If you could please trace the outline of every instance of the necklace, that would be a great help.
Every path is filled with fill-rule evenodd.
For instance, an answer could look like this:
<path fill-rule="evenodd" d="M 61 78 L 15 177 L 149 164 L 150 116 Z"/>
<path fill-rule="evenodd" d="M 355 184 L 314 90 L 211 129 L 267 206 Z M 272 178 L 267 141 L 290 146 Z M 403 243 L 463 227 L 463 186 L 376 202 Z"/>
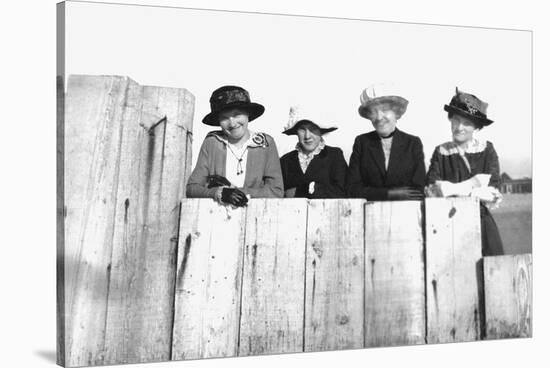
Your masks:
<path fill-rule="evenodd" d="M 232 149 L 230 144 L 227 145 L 227 146 L 232 154 L 237 160 L 238 161 L 237 166 L 237 175 L 242 175 L 244 172 L 242 164 L 243 159 L 244 155 L 247 151 L 248 150 L 248 146 L 246 146 L 242 153 L 240 157 L 238 157 L 236 153 Z"/>
<path fill-rule="evenodd" d="M 390 134 L 386 136 L 381 136 L 380 134 L 380 138 L 383 139 L 388 139 L 392 137 L 393 137 L 394 133 L 395 135 L 396 130 L 394 129 Z"/>

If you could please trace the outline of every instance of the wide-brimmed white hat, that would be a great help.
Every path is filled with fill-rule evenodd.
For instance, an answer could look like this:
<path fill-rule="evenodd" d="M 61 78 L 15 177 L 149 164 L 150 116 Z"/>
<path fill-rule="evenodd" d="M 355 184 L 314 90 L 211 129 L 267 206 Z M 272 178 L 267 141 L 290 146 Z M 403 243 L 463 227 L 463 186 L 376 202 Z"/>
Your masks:
<path fill-rule="evenodd" d="M 359 115 L 367 119 L 368 119 L 371 108 L 381 104 L 389 104 L 391 109 L 395 112 L 397 120 L 406 112 L 408 104 L 408 100 L 403 97 L 399 96 L 399 89 L 395 84 L 389 83 L 380 83 L 378 84 L 374 84 L 364 89 L 360 96 L 360 102 L 361 104 L 358 109 Z"/>
<path fill-rule="evenodd" d="M 299 105 L 295 105 L 290 107 L 289 115 L 289 119 L 287 124 L 284 128 L 283 133 L 287 135 L 293 135 L 297 134 L 298 126 L 299 128 L 300 123 L 307 122 L 313 123 L 315 125 L 320 129 L 322 135 L 333 131 L 339 128 L 335 126 L 325 123 L 325 119 L 322 113 L 308 108 L 305 108 Z"/>

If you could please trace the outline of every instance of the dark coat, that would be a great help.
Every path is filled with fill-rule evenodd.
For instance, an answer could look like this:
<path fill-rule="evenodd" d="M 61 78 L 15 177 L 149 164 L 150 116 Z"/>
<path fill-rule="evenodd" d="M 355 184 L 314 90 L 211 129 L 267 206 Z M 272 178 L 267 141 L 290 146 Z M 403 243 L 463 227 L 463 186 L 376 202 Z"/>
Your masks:
<path fill-rule="evenodd" d="M 325 145 L 324 149 L 312 159 L 305 173 L 303 173 L 299 163 L 298 154 L 296 150 L 289 152 L 280 158 L 281 166 L 285 191 L 292 188 L 296 188 L 295 197 L 316 198 L 314 199 L 327 198 L 342 198 L 346 197 L 346 183 L 347 165 L 342 150 L 338 148 Z M 313 194 L 308 194 L 309 182 L 315 182 L 315 190 Z"/>
<path fill-rule="evenodd" d="M 374 201 L 388 200 L 388 189 L 392 188 L 409 186 L 423 191 L 426 174 L 422 142 L 419 138 L 396 129 L 393 138 L 387 172 L 385 168 L 385 159 L 380 138 L 375 130 L 356 137 L 350 160 L 348 182 L 348 193 L 350 197 L 364 198 Z"/>

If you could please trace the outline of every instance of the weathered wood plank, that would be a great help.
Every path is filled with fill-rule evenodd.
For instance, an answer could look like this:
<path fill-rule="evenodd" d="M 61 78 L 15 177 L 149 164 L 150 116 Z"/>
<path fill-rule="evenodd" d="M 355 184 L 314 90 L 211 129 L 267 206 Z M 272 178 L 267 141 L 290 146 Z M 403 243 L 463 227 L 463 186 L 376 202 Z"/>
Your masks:
<path fill-rule="evenodd" d="M 65 96 L 64 89 L 64 72 L 56 77 L 56 164 L 57 168 L 56 173 L 56 352 L 56 361 L 58 365 L 65 366 L 65 320 L 66 316 L 65 311 L 65 258 L 64 260 L 65 248 L 64 199 L 64 154 L 65 150 L 64 137 L 65 118 L 64 113 Z M 65 37 L 64 30 L 60 31 L 59 27 L 64 27 L 65 18 L 64 15 L 65 9 L 64 2 L 56 5 L 58 27 L 57 34 L 58 40 Z"/>
<path fill-rule="evenodd" d="M 304 285 L 304 273 L 307 203 L 306 199 L 253 199 L 248 204 L 247 213 L 242 297 L 239 355 L 249 355 L 298 352 L 303 351 Z"/>
<path fill-rule="evenodd" d="M 468 341 L 480 339 L 481 329 L 480 287 L 482 289 L 481 258 L 481 245 L 479 203 L 471 198 L 427 198 L 425 203 L 426 207 L 426 272 L 428 343 Z"/>
<path fill-rule="evenodd" d="M 120 145 L 122 131 L 120 122 L 124 109 L 128 79 L 119 77 L 103 77 L 71 76 L 69 80 L 66 100 L 65 125 L 65 249 L 66 325 L 66 365 L 75 366 L 103 364 L 105 351 L 105 324 L 107 312 L 113 232 L 113 227 L 119 167 Z"/>
<path fill-rule="evenodd" d="M 141 113 L 141 87 L 132 81 L 128 86 L 124 112 L 121 122 L 122 135 L 120 145 L 120 157 L 118 171 L 118 184 L 116 190 L 116 203 L 114 212 L 112 246 L 109 266 L 109 283 L 107 299 L 107 310 L 104 335 L 105 343 L 105 352 L 102 364 L 113 364 L 125 362 L 129 357 L 131 349 L 129 331 L 134 302 L 131 292 L 140 265 L 137 250 L 142 245 L 140 241 L 140 229 L 138 225 L 137 213 L 143 205 L 138 201 L 139 191 L 139 180 L 141 148 L 141 143 L 147 134 L 143 128 L 138 125 Z"/>
<path fill-rule="evenodd" d="M 424 241 L 422 231 L 422 214 L 420 202 L 413 201 L 405 202 L 377 202 L 367 203 L 365 207 L 365 239 L 366 249 L 365 282 L 365 343 L 366 347 L 418 344 L 425 343 L 425 292 L 424 269 Z"/>
<path fill-rule="evenodd" d="M 515 255 L 484 257 L 485 301 L 486 329 L 486 338 L 491 339 L 518 337 L 532 337 L 532 257 L 530 253 L 529 254 Z"/>
<path fill-rule="evenodd" d="M 232 209 L 219 205 L 210 199 L 187 199 L 182 202 L 181 221 L 178 251 L 174 328 L 173 332 L 172 359 L 176 360 L 231 356 L 237 356 L 242 274 L 245 216 L 246 208 Z"/>
<path fill-rule="evenodd" d="M 305 333 L 305 351 L 318 351 L 364 347 L 364 228 L 364 200 L 330 200 L 310 200 L 308 209 L 306 268 Z"/>

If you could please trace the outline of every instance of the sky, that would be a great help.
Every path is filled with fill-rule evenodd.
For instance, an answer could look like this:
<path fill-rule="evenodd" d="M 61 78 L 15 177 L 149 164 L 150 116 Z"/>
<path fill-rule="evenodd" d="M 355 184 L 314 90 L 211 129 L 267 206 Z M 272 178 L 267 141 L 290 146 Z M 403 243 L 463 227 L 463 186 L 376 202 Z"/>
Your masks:
<path fill-rule="evenodd" d="M 290 106 L 298 104 L 325 117 L 325 124 L 339 126 L 338 130 L 325 136 L 326 144 L 341 147 L 348 161 L 355 136 L 373 130 L 371 123 L 357 114 L 361 90 L 372 84 L 389 83 L 395 85 L 396 93 L 410 100 L 408 110 L 398 122 L 398 129 L 421 137 L 427 164 L 436 145 L 451 140 L 450 125 L 443 107 L 453 96 L 455 87 L 474 94 L 489 103 L 488 117 L 496 122 L 479 132 L 479 137 L 492 141 L 500 158 L 501 170 L 514 178 L 532 176 L 531 45 L 532 34 L 527 31 L 505 30 L 261 14 L 68 2 L 66 16 L 66 74 L 113 75 L 128 76 L 140 84 L 188 89 L 195 97 L 193 164 L 204 137 L 212 128 L 201 123 L 202 118 L 210 111 L 209 98 L 214 89 L 227 84 L 239 85 L 248 90 L 252 100 L 266 106 L 265 114 L 249 124 L 249 129 L 273 135 L 281 156 L 294 148 L 297 139 L 281 133 L 287 123 Z"/>

